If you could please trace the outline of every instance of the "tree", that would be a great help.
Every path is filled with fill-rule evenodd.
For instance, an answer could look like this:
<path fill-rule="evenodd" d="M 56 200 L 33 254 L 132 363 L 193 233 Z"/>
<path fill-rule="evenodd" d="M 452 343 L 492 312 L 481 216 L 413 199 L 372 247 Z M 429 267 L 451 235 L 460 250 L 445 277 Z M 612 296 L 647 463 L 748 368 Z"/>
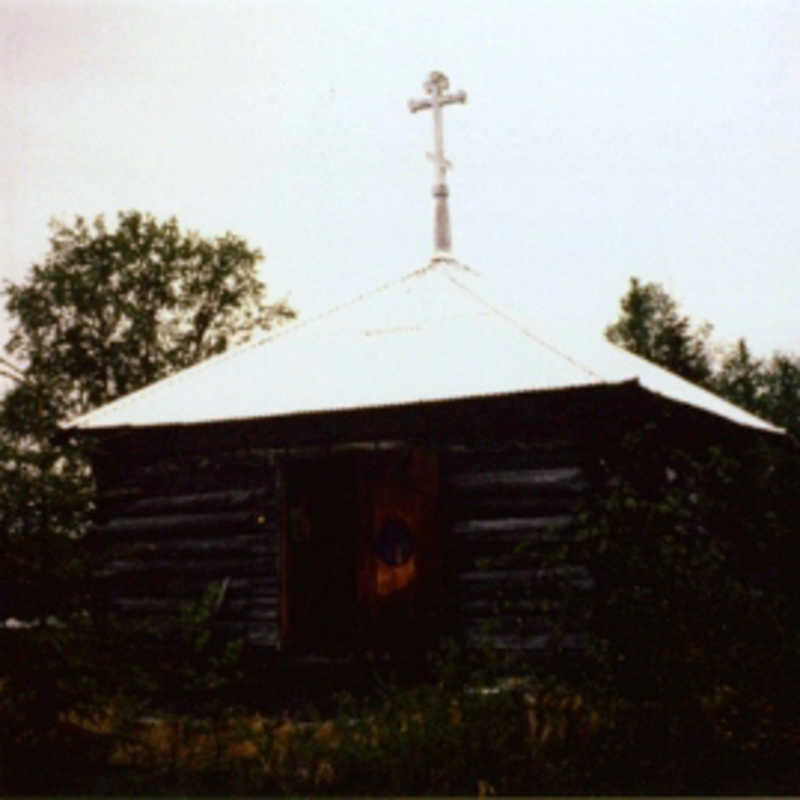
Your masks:
<path fill-rule="evenodd" d="M 800 451 L 792 447 L 766 447 L 763 441 L 747 449 L 741 440 L 717 441 L 712 448 L 679 448 L 659 420 L 653 420 L 620 440 L 587 468 L 587 479 L 598 489 L 588 494 L 577 514 L 576 535 L 555 552 L 554 565 L 582 563 L 596 582 L 588 603 L 585 592 L 567 581 L 555 616 L 562 614 L 560 630 L 579 630 L 585 635 L 584 691 L 601 692 L 600 701 L 610 716 L 608 753 L 626 753 L 621 765 L 627 780 L 627 763 L 636 763 L 648 786 L 664 793 L 719 790 L 721 779 L 736 785 L 755 768 L 760 770 L 759 783 L 780 782 L 783 759 L 796 760 L 795 745 L 787 745 L 787 730 L 797 730 L 800 710 L 792 677 L 800 666 L 800 640 L 795 629 L 800 602 L 796 578 Z"/>
<path fill-rule="evenodd" d="M 792 432 L 796 437 L 800 437 L 800 357 L 775 352 L 762 372 L 765 390 L 760 400 L 757 411 L 768 419 Z"/>
<path fill-rule="evenodd" d="M 25 613 L 43 613 L 54 608 L 54 598 L 67 599 L 67 591 L 53 591 L 63 575 L 65 544 L 84 533 L 91 495 L 88 474 L 79 454 L 67 444 L 53 442 L 57 421 L 127 393 L 214 354 L 294 314 L 285 302 L 265 303 L 265 288 L 255 271 L 262 254 L 231 233 L 209 241 L 194 233 L 181 233 L 175 218 L 161 224 L 150 215 L 133 211 L 120 213 L 116 230 L 108 230 L 101 215 L 90 226 L 79 216 L 72 227 L 54 223 L 50 252 L 43 265 L 35 265 L 24 284 L 6 284 L 7 308 L 16 322 L 6 349 L 22 366 L 0 357 L 0 375 L 15 382 L 0 404 L 0 589 L 0 614 L 6 614 L 1 595 L 15 595 L 15 607 Z"/>
<path fill-rule="evenodd" d="M 46 415 L 51 423 L 57 418 L 78 414 L 195 363 L 246 339 L 256 329 L 266 330 L 276 322 L 295 316 L 286 302 L 266 303 L 264 286 L 256 272 L 262 253 L 231 233 L 209 240 L 193 232 L 183 233 L 174 217 L 160 224 L 152 215 L 131 211 L 119 213 L 116 229 L 111 232 L 100 215 L 90 224 L 78 216 L 72 226 L 52 223 L 51 249 L 43 264 L 35 265 L 24 284 L 6 284 L 7 309 L 16 322 L 5 351 L 19 363 L 24 380 L 4 398 L 5 424 L 25 430 L 26 421 Z M 47 382 L 47 399 L 42 405 L 41 383 Z"/>
<path fill-rule="evenodd" d="M 768 359 L 755 358 L 743 338 L 727 349 L 721 348 L 721 356 L 714 360 L 708 338 L 712 329 L 708 324 L 693 328 L 689 318 L 680 314 L 677 303 L 656 283 L 643 284 L 633 276 L 628 291 L 620 301 L 621 313 L 617 321 L 606 328 L 607 339 L 712 391 L 728 400 L 800 436 L 800 357 L 777 352 Z"/>
<path fill-rule="evenodd" d="M 719 367 L 713 377 L 713 385 L 716 392 L 732 402 L 756 413 L 763 412 L 762 403 L 766 389 L 765 380 L 765 365 L 761 360 L 753 357 L 744 339 L 740 338 L 732 348 L 725 354 Z"/>
<path fill-rule="evenodd" d="M 740 339 L 727 353 L 712 377 L 712 387 L 718 394 L 748 410 L 790 431 L 796 435 L 800 435 L 800 358 L 787 354 L 776 352 L 767 360 L 753 358 L 744 339 Z"/>
<path fill-rule="evenodd" d="M 628 293 L 619 301 L 622 312 L 618 321 L 606 328 L 606 337 L 612 342 L 698 384 L 706 385 L 712 372 L 707 345 L 712 326 L 706 324 L 693 330 L 688 317 L 679 315 L 677 304 L 659 284 L 652 283 L 642 284 L 637 278 L 631 277 Z"/>
<path fill-rule="evenodd" d="M 0 694 L 0 764 L 32 764 L 25 780 L 35 780 L 55 758 L 54 731 L 61 712 L 76 712 L 93 703 L 103 706 L 102 686 L 114 685 L 113 665 L 102 672 L 108 640 L 92 626 L 88 593 L 90 570 L 81 539 L 88 528 L 92 501 L 92 482 L 81 453 L 54 437 L 59 421 L 130 392 L 245 340 L 251 334 L 295 315 L 286 302 L 268 303 L 256 270 L 262 254 L 231 233 L 210 240 L 180 230 L 174 218 L 162 223 L 146 213 L 120 212 L 115 230 L 108 229 L 101 215 L 90 224 L 78 216 L 72 226 L 54 223 L 49 255 L 19 284 L 5 283 L 6 307 L 14 322 L 5 357 L 0 359 L 0 376 L 14 383 L 0 402 L 0 626 L 11 615 L 25 622 L 0 649 L 0 671 L 5 689 Z M 0 790 L 9 778 L 0 767 Z M 62 760 L 67 770 L 75 752 Z"/>

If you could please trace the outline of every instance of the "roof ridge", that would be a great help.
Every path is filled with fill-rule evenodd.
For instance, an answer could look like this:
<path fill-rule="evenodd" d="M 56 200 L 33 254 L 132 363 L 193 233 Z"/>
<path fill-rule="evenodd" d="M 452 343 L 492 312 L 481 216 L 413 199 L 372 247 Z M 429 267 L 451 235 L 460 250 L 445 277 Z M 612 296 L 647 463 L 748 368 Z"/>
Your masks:
<path fill-rule="evenodd" d="M 525 325 L 517 319 L 493 304 L 469 287 L 463 284 L 453 276 L 447 275 L 448 280 L 486 307 L 489 311 L 515 327 L 525 336 L 556 355 L 564 359 L 579 369 L 603 382 L 607 382 L 606 378 L 565 353 L 533 332 Z"/>

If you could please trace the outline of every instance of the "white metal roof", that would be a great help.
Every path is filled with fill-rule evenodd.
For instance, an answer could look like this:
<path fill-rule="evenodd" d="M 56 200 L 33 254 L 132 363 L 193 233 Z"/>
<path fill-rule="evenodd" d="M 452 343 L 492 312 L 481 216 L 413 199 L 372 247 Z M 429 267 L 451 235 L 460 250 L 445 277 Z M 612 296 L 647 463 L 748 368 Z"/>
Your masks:
<path fill-rule="evenodd" d="M 198 423 L 268 417 L 316 411 L 331 411 L 638 380 L 645 389 L 749 427 L 780 433 L 780 429 L 680 378 L 607 342 L 600 332 L 587 336 L 579 352 L 563 353 L 550 339 L 542 338 L 525 316 L 507 314 L 493 299 L 490 287 L 473 271 L 453 261 L 434 261 L 428 266 L 317 317 L 299 321 L 162 380 L 66 423 L 65 427 L 86 430 L 132 426 Z"/>

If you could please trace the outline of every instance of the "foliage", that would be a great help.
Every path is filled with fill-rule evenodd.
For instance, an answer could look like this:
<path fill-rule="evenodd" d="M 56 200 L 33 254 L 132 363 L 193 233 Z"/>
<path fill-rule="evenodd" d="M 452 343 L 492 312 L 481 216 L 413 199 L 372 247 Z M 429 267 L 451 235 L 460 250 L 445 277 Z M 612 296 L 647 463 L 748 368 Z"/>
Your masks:
<path fill-rule="evenodd" d="M 90 487 L 79 461 L 63 450 L 43 441 L 37 448 L 20 448 L 15 440 L 4 431 L 0 431 L 0 620 L 12 616 L 43 619 L 58 609 L 58 614 L 69 614 L 85 606 L 87 584 L 77 541 L 86 529 Z"/>
<path fill-rule="evenodd" d="M 101 651 L 87 639 L 88 571 L 80 541 L 87 528 L 92 487 L 82 461 L 69 447 L 57 447 L 37 430 L 35 420 L 27 437 L 0 426 L 0 623 L 0 745 L 0 790 L 22 782 L 33 790 L 47 789 L 46 777 L 63 784 L 76 768 L 75 753 L 92 750 L 86 736 L 55 737 L 56 722 L 65 709 L 83 710 L 96 701 L 95 658 Z M 41 766 L 46 763 L 49 768 L 46 775 Z"/>
<path fill-rule="evenodd" d="M 82 412 L 127 393 L 217 353 L 280 320 L 295 314 L 284 302 L 266 304 L 264 287 L 256 272 L 262 254 L 231 233 L 209 241 L 192 232 L 183 233 L 174 218 L 161 223 L 149 215 L 133 211 L 119 213 L 116 229 L 111 232 L 100 215 L 90 224 L 78 216 L 72 226 L 52 223 L 51 251 L 42 265 L 34 265 L 26 283 L 6 286 L 7 308 L 16 323 L 5 349 L 20 365 L 25 379 L 5 400 L 5 413 L 17 426 L 46 412 L 50 420 Z M 35 389 L 44 379 L 49 389 L 43 403 Z"/>
<path fill-rule="evenodd" d="M 711 368 L 707 347 L 711 328 L 708 324 L 692 330 L 689 318 L 679 315 L 677 304 L 660 285 L 652 283 L 642 284 L 637 278 L 631 277 L 628 291 L 620 302 L 621 310 L 620 319 L 606 328 L 606 335 L 609 340 L 696 383 L 704 384 L 710 376 Z"/>
<path fill-rule="evenodd" d="M 152 669 L 133 673 L 129 631 L 100 630 L 90 602 L 91 570 L 81 541 L 89 526 L 94 488 L 83 455 L 58 436 L 57 423 L 225 349 L 229 345 L 294 314 L 284 302 L 268 305 L 256 269 L 262 254 L 231 233 L 209 241 L 193 233 L 182 233 L 173 218 L 162 224 L 146 213 L 122 212 L 112 232 L 100 216 L 90 225 L 79 217 L 72 226 L 54 224 L 50 253 L 20 285 L 5 284 L 6 306 L 15 322 L 0 372 L 15 383 L 0 402 L 0 622 L 13 616 L 13 626 L 0 629 L 5 641 L 0 658 L 0 757 L 4 766 L 16 765 L 16 775 L 0 775 L 0 790 L 16 778 L 34 789 L 44 763 L 56 764 L 56 752 L 62 753 L 66 770 L 79 752 L 91 751 L 81 735 L 74 742 L 65 733 L 64 714 L 90 714 L 114 698 L 118 705 L 139 708 L 149 685 L 202 688 L 226 682 L 239 656 L 236 644 L 218 645 L 205 605 L 190 610 L 169 629 L 171 648 L 162 649 L 160 662 L 152 649 Z M 124 700 L 116 691 L 117 681 L 127 683 L 132 692 Z M 186 668 L 185 651 L 174 647 L 194 648 L 196 659 Z M 31 763 L 27 777 L 20 766 Z"/>
<path fill-rule="evenodd" d="M 56 445 L 58 421 L 124 394 L 219 351 L 261 329 L 295 314 L 285 303 L 266 304 L 264 287 L 255 271 L 262 254 L 231 233 L 210 241 L 192 233 L 182 233 L 174 219 L 159 224 L 152 216 L 131 211 L 120 213 L 115 231 L 108 230 L 101 216 L 90 226 L 79 216 L 72 227 L 54 223 L 50 252 L 43 265 L 35 265 L 24 284 L 6 284 L 7 308 L 15 322 L 6 351 L 21 364 L 16 367 L 5 357 L 0 363 L 0 371 L 15 382 L 0 403 L 0 574 L 5 602 L 0 597 L 0 613 L 7 613 L 10 594 L 33 600 L 49 612 L 69 608 L 65 589 L 74 573 L 66 554 L 86 529 L 92 488 L 86 467 L 77 451 L 61 441 Z"/>
<path fill-rule="evenodd" d="M 800 642 L 793 628 L 800 602 L 790 566 L 797 561 L 798 455 L 790 449 L 736 459 L 720 448 L 703 455 L 682 453 L 665 444 L 665 436 L 653 425 L 606 454 L 591 477 L 605 488 L 582 511 L 577 541 L 558 556 L 573 564 L 579 554 L 597 580 L 596 603 L 589 608 L 562 593 L 565 615 L 575 610 L 591 639 L 579 669 L 546 671 L 538 661 L 516 661 L 514 677 L 503 676 L 508 664 L 449 644 L 433 656 L 429 679 L 410 686 L 380 671 L 369 694 L 339 696 L 336 714 L 322 717 L 313 711 L 273 718 L 233 710 L 216 688 L 235 686 L 240 676 L 239 652 L 214 637 L 214 586 L 201 604 L 187 608 L 174 627 L 121 639 L 105 634 L 105 657 L 129 690 L 108 696 L 116 711 L 113 733 L 87 743 L 96 769 L 86 769 L 75 790 L 94 791 L 100 774 L 104 791 L 235 792 L 245 794 L 500 794 L 695 793 L 788 791 L 797 779 L 796 750 L 800 740 L 800 716 L 793 679 L 800 667 Z M 172 692 L 189 699 L 190 706 L 177 715 L 164 702 Z M 81 687 L 75 672 L 64 672 L 64 688 Z M 143 724 L 144 711 L 159 721 Z"/>
<path fill-rule="evenodd" d="M 606 335 L 609 340 L 710 390 L 730 401 L 800 436 L 800 357 L 776 352 L 770 359 L 760 359 L 753 356 L 744 339 L 740 339 L 732 346 L 720 349 L 720 357 L 710 343 L 711 326 L 707 324 L 693 328 L 689 319 L 679 313 L 678 305 L 659 284 L 643 282 L 632 276 L 628 292 L 620 300 L 621 312 L 616 322 L 606 328 Z"/>
<path fill-rule="evenodd" d="M 116 793 L 130 793 L 137 785 L 171 793 L 310 794 L 481 794 L 530 792 L 530 787 L 567 789 L 582 785 L 578 771 L 564 770 L 566 752 L 580 753 L 576 765 L 586 758 L 585 742 L 593 737 L 591 721 L 579 698 L 565 696 L 557 687 L 525 686 L 502 687 L 475 681 L 468 654 L 450 646 L 436 658 L 444 673 L 440 678 L 436 670 L 429 681 L 409 686 L 381 676 L 367 695 L 339 695 L 336 715 L 322 718 L 310 708 L 303 713 L 268 717 L 240 710 L 212 719 L 193 712 L 190 716 L 161 716 L 150 725 L 130 729 L 131 736 L 112 753 L 105 775 Z M 450 683 L 457 672 L 460 676 L 456 685 Z"/>
<path fill-rule="evenodd" d="M 800 439 L 800 357 L 776 352 L 766 364 L 762 370 L 764 390 L 758 397 L 751 410 L 759 413 L 790 431 Z"/>
<path fill-rule="evenodd" d="M 193 709 L 186 715 L 163 714 L 127 726 L 115 737 L 113 752 L 95 772 L 113 793 L 152 792 L 195 794 L 430 794 L 546 794 L 713 793 L 787 791 L 798 778 L 795 755 L 800 739 L 790 671 L 782 677 L 787 697 L 776 704 L 775 683 L 754 672 L 747 681 L 721 682 L 752 666 L 749 659 L 709 682 L 701 674 L 699 687 L 652 670 L 660 679 L 642 689 L 633 670 L 615 672 L 610 657 L 594 659 L 583 683 L 544 674 L 533 661 L 519 676 L 504 679 L 475 666 L 474 655 L 451 645 L 437 655 L 430 679 L 410 685 L 380 675 L 367 695 L 340 695 L 334 716 L 319 716 L 312 708 L 267 718 L 257 711 Z M 624 627 L 618 638 L 634 631 L 624 650 L 628 655 L 647 642 L 659 632 L 629 627 L 631 616 L 615 605 L 617 619 Z M 675 638 L 703 642 L 700 626 L 689 626 Z M 673 663 L 680 664 L 691 648 L 682 646 Z M 712 633 L 731 656 L 724 635 Z M 784 668 L 797 663 L 782 657 Z"/>
<path fill-rule="evenodd" d="M 565 588 L 562 626 L 584 631 L 587 637 L 584 659 L 585 682 L 613 712 L 619 732 L 634 733 L 615 738 L 616 747 L 639 765 L 638 774 L 647 781 L 639 788 L 628 782 L 625 791 L 692 792 L 716 791 L 714 781 L 730 781 L 730 758 L 758 774 L 762 786 L 776 786 L 758 758 L 778 769 L 795 745 L 800 713 L 790 677 L 800 668 L 800 641 L 794 624 L 800 605 L 792 568 L 800 554 L 796 535 L 800 498 L 798 453 L 789 447 L 777 452 L 730 453 L 719 446 L 705 454 L 681 452 L 668 443 L 662 428 L 653 426 L 635 434 L 598 462 L 594 482 L 602 490 L 594 493 L 580 514 L 578 537 L 557 557 L 585 563 L 597 584 L 589 606 Z M 755 727 L 770 728 L 763 740 L 754 738 Z"/>
<path fill-rule="evenodd" d="M 753 465 L 749 468 L 717 447 L 703 457 L 679 451 L 664 443 L 663 434 L 654 426 L 631 438 L 599 464 L 595 479 L 604 490 L 593 494 L 580 518 L 581 532 L 573 546 L 586 560 L 600 587 L 590 612 L 589 628 L 613 672 L 612 681 L 635 699 L 653 699 L 670 693 L 684 697 L 708 690 L 714 681 L 734 682 L 731 668 L 749 675 L 748 667 L 759 663 L 762 680 L 768 655 L 777 651 L 790 632 L 779 626 L 772 598 L 761 583 L 784 563 L 786 542 L 781 520 L 798 512 L 796 498 L 786 498 L 772 506 Z M 748 653 L 733 653 L 730 648 L 746 644 Z"/>
<path fill-rule="evenodd" d="M 182 727 L 195 733 L 218 728 L 232 714 L 228 690 L 241 679 L 242 642 L 221 634 L 215 622 L 215 603 L 219 588 L 211 585 L 199 602 L 185 604 L 178 616 L 156 625 L 146 619 L 134 624 L 96 618 L 85 611 L 59 618 L 51 617 L 15 630 L 3 631 L 0 698 L 0 782 L 0 791 L 92 790 L 120 753 L 141 753 L 152 748 L 142 737 L 142 720 L 153 714 L 166 721 L 176 718 L 176 711 L 191 709 L 192 721 Z M 173 758 L 168 764 L 170 772 L 179 766 Z"/>
<path fill-rule="evenodd" d="M 740 340 L 725 352 L 718 368 L 712 376 L 710 387 L 723 397 L 783 427 L 796 435 L 800 435 L 800 357 L 775 352 L 770 359 L 758 359 L 753 356 L 744 340 Z"/>
<path fill-rule="evenodd" d="M 244 644 L 242 640 L 231 636 L 217 623 L 217 604 L 221 586 L 211 582 L 198 600 L 181 604 L 176 614 L 156 619 L 144 617 L 129 621 L 106 617 L 98 624 L 108 651 L 113 651 L 113 661 L 121 666 L 119 675 L 125 675 L 126 695 L 138 702 L 137 714 L 180 711 L 189 708 L 199 715 L 217 713 L 220 709 L 219 698 L 241 682 Z"/>
<path fill-rule="evenodd" d="M 744 339 L 739 339 L 724 355 L 713 379 L 713 388 L 722 396 L 743 408 L 754 410 L 758 409 L 766 387 L 763 361 L 753 356 Z"/>

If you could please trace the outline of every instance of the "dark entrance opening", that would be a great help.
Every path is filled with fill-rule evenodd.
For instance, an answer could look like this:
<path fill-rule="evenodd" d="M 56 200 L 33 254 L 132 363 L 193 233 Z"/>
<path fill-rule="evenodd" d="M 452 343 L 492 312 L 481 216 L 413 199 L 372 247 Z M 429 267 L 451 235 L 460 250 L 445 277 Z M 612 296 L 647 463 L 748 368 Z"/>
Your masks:
<path fill-rule="evenodd" d="M 435 615 L 439 605 L 441 581 L 437 516 L 438 464 L 434 455 L 418 447 L 391 450 L 359 451 L 291 462 L 287 469 L 285 526 L 282 541 L 282 637 L 289 650 L 326 655 L 375 649 L 416 656 L 425 650 L 436 630 Z"/>
<path fill-rule="evenodd" d="M 351 650 L 360 629 L 356 570 L 360 519 L 359 500 L 355 459 L 350 455 L 292 464 L 288 472 L 286 526 L 284 537 L 284 557 L 283 626 L 284 640 L 290 647 L 304 652 L 335 653 Z"/>

